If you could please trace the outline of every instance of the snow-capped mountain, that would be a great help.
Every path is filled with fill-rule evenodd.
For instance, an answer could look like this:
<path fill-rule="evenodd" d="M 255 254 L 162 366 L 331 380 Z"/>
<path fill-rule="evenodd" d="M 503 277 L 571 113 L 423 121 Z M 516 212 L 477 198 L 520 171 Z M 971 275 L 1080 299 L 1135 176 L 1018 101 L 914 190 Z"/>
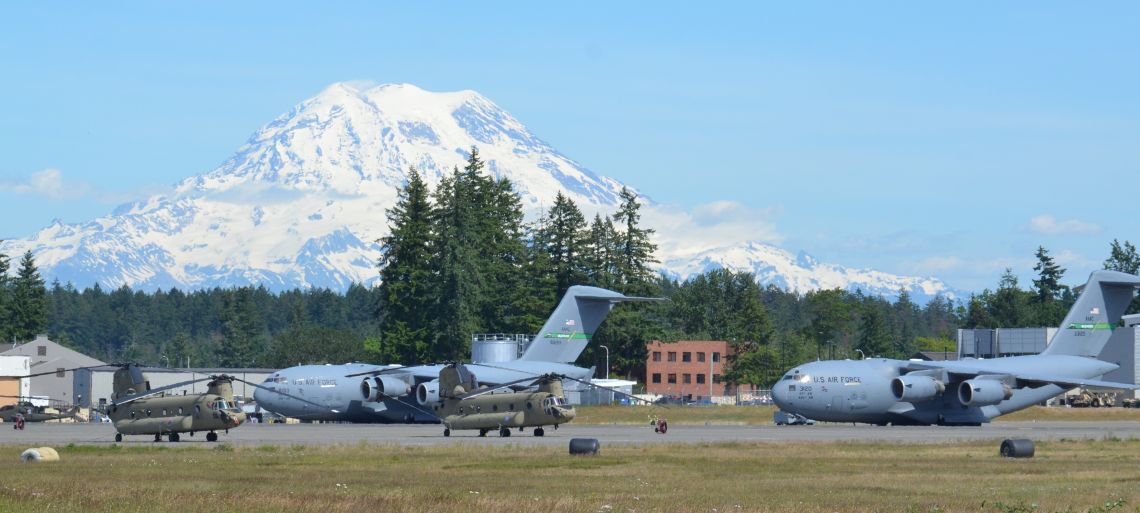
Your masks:
<path fill-rule="evenodd" d="M 703 251 L 695 255 L 676 257 L 663 261 L 665 269 L 674 276 L 681 278 L 697 275 L 710 270 L 724 268 L 755 273 L 758 282 L 763 285 L 774 285 L 782 289 L 801 293 L 824 289 L 841 289 L 853 292 L 859 290 L 868 295 L 879 295 L 893 299 L 897 298 L 901 290 L 906 290 L 914 302 L 924 304 L 938 295 L 953 299 L 961 297 L 961 293 L 950 288 L 939 279 L 900 276 L 868 269 L 852 269 L 832 264 L 821 263 L 803 251 L 796 255 L 774 246 L 758 242 L 748 241 L 735 246 L 719 248 Z"/>
<path fill-rule="evenodd" d="M 110 215 L 82 224 L 54 223 L 29 239 L 6 241 L 0 249 L 11 256 L 32 250 L 44 277 L 85 287 L 97 282 L 106 287 L 128 286 L 144 290 L 174 287 L 186 289 L 257 284 L 276 290 L 309 286 L 343 289 L 352 283 L 374 284 L 377 280 L 378 239 L 387 233 L 385 210 L 391 207 L 411 165 L 432 185 L 456 166 L 462 167 L 472 146 L 477 147 L 491 174 L 512 180 L 529 215 L 534 216 L 561 190 L 587 212 L 613 212 L 622 183 L 593 173 L 531 134 L 518 120 L 475 91 L 432 93 L 407 84 L 371 86 L 338 82 L 258 130 L 236 153 L 211 172 L 183 180 L 169 192 L 120 206 Z M 867 293 L 894 296 L 901 287 L 928 296 L 948 289 L 940 282 L 800 261 L 796 264 L 785 251 L 758 243 L 742 242 L 739 246 L 703 252 L 691 258 L 660 254 L 666 271 L 680 278 L 717 266 L 756 271 L 762 281 L 800 290 L 822 287 L 861 288 Z"/>

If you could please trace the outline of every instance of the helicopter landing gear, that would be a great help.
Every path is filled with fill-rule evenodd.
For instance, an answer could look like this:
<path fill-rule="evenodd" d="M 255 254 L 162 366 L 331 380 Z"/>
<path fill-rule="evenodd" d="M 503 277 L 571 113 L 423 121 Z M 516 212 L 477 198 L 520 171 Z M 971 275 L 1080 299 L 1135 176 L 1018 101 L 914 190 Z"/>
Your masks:
<path fill-rule="evenodd" d="M 479 432 L 479 437 L 485 437 L 488 431 L 489 430 L 484 429 L 480 429 Z"/>
<path fill-rule="evenodd" d="M 509 428 L 501 428 L 499 433 L 501 438 L 502 437 L 510 437 L 511 435 Z"/>
<path fill-rule="evenodd" d="M 209 432 L 208 432 L 206 436 L 206 440 L 209 442 L 216 442 L 218 438 L 218 436 L 215 432 L 211 431 Z"/>
<path fill-rule="evenodd" d="M 445 428 L 443 434 L 445 437 L 449 437 L 451 433 L 450 429 L 449 428 Z"/>
<path fill-rule="evenodd" d="M 172 433 L 168 434 L 168 441 L 171 442 L 178 442 L 180 441 L 180 437 L 178 433 Z"/>
<path fill-rule="evenodd" d="M 544 435 L 544 430 L 542 427 L 538 427 L 533 430 L 533 432 L 534 436 L 539 437 L 545 436 Z"/>
<path fill-rule="evenodd" d="M 121 443 L 123 439 L 123 435 L 120 433 L 116 433 L 115 438 L 115 442 L 117 443 Z"/>
<path fill-rule="evenodd" d="M 162 441 L 161 437 L 161 433 L 156 433 L 155 435 L 154 442 L 160 442 Z"/>

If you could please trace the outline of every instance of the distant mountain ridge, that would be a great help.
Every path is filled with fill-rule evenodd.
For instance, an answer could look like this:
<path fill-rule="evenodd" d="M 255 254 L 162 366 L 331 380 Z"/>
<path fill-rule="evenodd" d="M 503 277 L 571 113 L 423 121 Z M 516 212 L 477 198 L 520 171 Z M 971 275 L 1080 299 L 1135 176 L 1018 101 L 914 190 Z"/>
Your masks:
<path fill-rule="evenodd" d="M 43 276 L 83 287 L 97 282 L 112 289 L 124 285 L 143 290 L 175 287 L 183 289 L 259 285 L 278 290 L 300 287 L 325 287 L 342 290 L 354 282 L 372 286 L 377 280 L 378 239 L 388 231 L 384 211 L 392 206 L 409 167 L 414 165 L 432 186 L 455 166 L 462 166 L 472 145 L 477 147 L 491 174 L 512 180 L 530 217 L 552 204 L 559 190 L 588 212 L 613 212 L 623 183 L 595 174 L 533 135 L 514 117 L 474 91 L 431 93 L 408 84 L 368 85 L 337 82 L 256 131 L 233 155 L 211 172 L 183 180 L 171 191 L 119 206 L 112 214 L 84 223 L 64 224 L 57 221 L 27 239 L 7 241 L 0 248 L 9 255 L 34 251 Z M 909 278 L 804 261 L 789 266 L 787 252 L 761 243 L 744 241 L 739 245 L 702 252 L 696 256 L 660 255 L 665 272 L 680 279 L 716 266 L 755 271 L 760 281 L 802 291 L 820 287 L 859 288 L 867 293 L 893 296 L 903 287 L 919 298 L 954 292 L 934 278 Z"/>

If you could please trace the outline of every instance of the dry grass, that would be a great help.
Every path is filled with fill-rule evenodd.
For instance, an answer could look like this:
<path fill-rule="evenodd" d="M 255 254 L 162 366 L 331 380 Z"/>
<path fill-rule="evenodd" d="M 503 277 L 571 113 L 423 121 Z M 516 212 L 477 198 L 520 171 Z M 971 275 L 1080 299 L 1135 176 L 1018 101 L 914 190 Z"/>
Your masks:
<path fill-rule="evenodd" d="M 647 423 L 650 415 L 657 415 L 667 419 L 671 425 L 731 424 L 736 425 L 771 425 L 775 406 L 718 406 L 700 407 L 678 406 L 577 406 L 576 424 L 636 424 Z M 996 422 L 1007 421 L 1140 421 L 1140 409 L 1126 408 L 1100 408 L 1033 407 L 997 418 Z"/>
<path fill-rule="evenodd" d="M 926 512 L 997 511 L 1051 511 L 1101 511 L 1123 499 L 1123 511 L 1135 511 L 1140 502 L 1140 441 L 1130 440 L 1038 443 L 1036 459 L 1001 460 L 995 444 L 911 445 L 836 443 L 748 443 L 704 445 L 603 446 L 601 456 L 570 457 L 565 449 L 461 446 L 423 447 L 361 445 L 333 447 L 177 448 L 61 447 L 62 462 L 54 464 L 16 464 L 21 447 L 0 446 L 0 460 L 12 462 L 0 487 L 0 511 L 146 511 L 150 512 L 235 511 L 355 512 L 362 511 L 470 512 L 474 511 L 629 512 L 662 511 Z"/>

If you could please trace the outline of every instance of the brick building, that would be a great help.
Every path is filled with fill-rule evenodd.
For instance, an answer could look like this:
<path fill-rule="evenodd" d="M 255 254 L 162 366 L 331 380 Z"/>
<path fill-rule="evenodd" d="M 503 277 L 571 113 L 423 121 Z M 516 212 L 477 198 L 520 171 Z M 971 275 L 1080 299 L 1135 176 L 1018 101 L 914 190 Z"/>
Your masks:
<path fill-rule="evenodd" d="M 750 385 L 732 386 L 720 382 L 726 359 L 734 353 L 727 341 L 681 341 L 669 343 L 654 341 L 647 344 L 648 360 L 646 364 L 646 391 L 650 394 L 679 397 L 687 401 L 706 399 L 715 396 L 735 395 L 739 392 L 751 391 Z"/>

